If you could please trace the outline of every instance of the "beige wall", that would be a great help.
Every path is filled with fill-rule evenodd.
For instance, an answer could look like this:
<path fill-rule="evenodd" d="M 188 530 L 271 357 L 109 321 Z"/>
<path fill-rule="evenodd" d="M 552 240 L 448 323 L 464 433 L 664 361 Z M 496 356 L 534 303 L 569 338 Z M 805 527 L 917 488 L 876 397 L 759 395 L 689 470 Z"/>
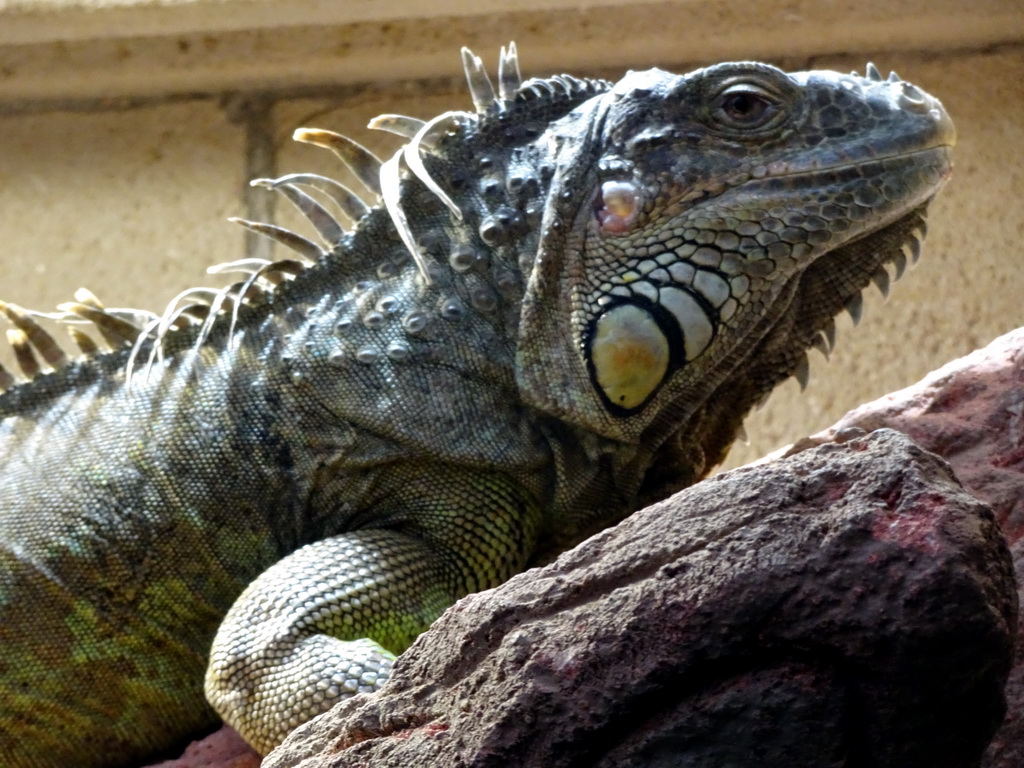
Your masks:
<path fill-rule="evenodd" d="M 806 20 L 777 14 L 762 32 L 777 37 L 793 24 L 804 24 L 799 43 L 766 47 L 752 41 L 747 48 L 659 49 L 657 64 L 680 72 L 724 57 L 759 56 L 789 68 L 862 69 L 868 57 L 941 97 L 957 123 L 960 136 L 955 177 L 931 211 L 929 236 L 921 263 L 894 286 L 887 304 L 871 290 L 859 329 L 841 319 L 838 346 L 829 364 L 812 352 L 811 385 L 802 396 L 793 382 L 784 386 L 747 423 L 752 445 L 737 447 L 729 464 L 745 461 L 828 424 L 854 405 L 915 381 L 931 369 L 1024 322 L 1024 5 L 1017 1 L 988 4 L 1010 20 L 1000 26 L 1001 37 L 982 45 L 975 28 L 960 22 L 967 39 L 956 45 L 956 29 L 944 29 L 909 52 L 900 49 L 900 19 L 878 21 L 878 47 L 871 51 L 850 12 L 829 4 L 836 14 L 816 51 Z M 242 232 L 223 219 L 247 212 L 241 196 L 247 167 L 245 127 L 229 119 L 218 92 L 200 85 L 129 108 L 119 98 L 97 100 L 48 81 L 37 101 L 16 88 L 6 97 L 0 83 L 0 298 L 38 309 L 50 309 L 84 284 L 112 306 L 134 305 L 157 311 L 184 287 L 217 282 L 204 274 L 205 266 L 243 256 Z M 261 66 L 257 43 L 235 86 L 242 88 L 258 85 L 260 65 L 277 91 L 271 129 L 280 173 L 302 170 L 336 171 L 334 160 L 322 150 L 293 145 L 287 138 L 295 126 L 308 123 L 348 133 L 384 152 L 396 145 L 386 135 L 365 131 L 366 120 L 379 112 L 402 112 L 422 117 L 470 104 L 459 81 L 458 51 L 447 38 L 440 52 L 423 43 L 431 58 L 442 53 L 453 78 L 422 83 L 410 80 L 337 87 L 324 83 L 282 83 L 271 56 Z M 520 55 L 529 74 L 550 74 L 553 69 L 612 75 L 627 67 L 579 69 L 589 55 L 521 25 Z M 501 16 L 460 18 L 465 36 L 491 64 L 497 57 L 491 40 L 502 33 Z M 374 39 L 385 73 L 389 41 L 394 53 L 408 49 L 404 38 L 417 24 L 400 20 L 376 25 Z M 664 23 L 644 15 L 653 41 L 664 38 L 664 27 L 684 23 L 693 3 L 641 4 L 646 14 L 656 9 Z M 14 77 L 3 63 L 30 58 L 38 41 L 5 41 L 0 8 L 0 81 Z M 843 13 L 851 14 L 851 43 L 841 49 L 863 51 L 855 56 L 831 54 L 840 44 Z M 632 12 L 626 7 L 578 13 L 578 20 Z M 230 67 L 218 70 L 218 89 L 232 82 Z M 627 26 L 631 39 L 642 30 L 634 17 Z M 101 70 L 117 73 L 117 64 L 104 57 Z M 571 11 L 557 10 L 546 18 L 564 21 Z M 310 70 L 330 73 L 330 66 L 310 62 Z M 295 222 L 288 211 L 280 209 L 281 221 Z M 83 70 L 69 88 L 89 79 Z M 746 3 L 745 8 L 769 8 L 772 4 Z M 406 76 L 436 73 L 412 68 Z M 565 66 L 549 64 L 564 54 Z M 713 25 L 705 9 L 700 21 Z M 109 39 L 95 42 L 102 53 Z M 707 36 L 722 37 L 717 26 Z"/>

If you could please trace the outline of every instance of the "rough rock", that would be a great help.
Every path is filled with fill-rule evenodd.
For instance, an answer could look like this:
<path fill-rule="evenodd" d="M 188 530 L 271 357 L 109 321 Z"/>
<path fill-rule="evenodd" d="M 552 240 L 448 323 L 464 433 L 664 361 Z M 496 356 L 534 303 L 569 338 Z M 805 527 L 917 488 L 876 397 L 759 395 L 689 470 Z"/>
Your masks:
<path fill-rule="evenodd" d="M 259 768 L 262 758 L 231 728 L 225 725 L 210 735 L 189 745 L 179 758 L 153 764 L 150 768 Z"/>
<path fill-rule="evenodd" d="M 355 697 L 298 730 L 263 763 L 267 768 L 346 766 L 525 766 L 790 766 L 973 767 L 1003 715 L 1003 684 L 1010 667 L 1017 606 L 1011 559 L 989 508 L 963 491 L 944 462 L 895 432 L 885 430 L 847 441 L 813 447 L 789 458 L 720 475 L 649 508 L 585 542 L 546 567 L 522 574 L 497 589 L 468 597 L 446 613 L 396 664 L 390 685 L 379 695 Z"/>
<path fill-rule="evenodd" d="M 808 446 L 836 440 L 857 431 L 891 428 L 905 433 L 921 446 L 947 459 L 964 486 L 991 506 L 1011 545 L 1019 544 L 1024 536 L 1024 331 L 1024 326 L 1000 337 L 987 346 L 941 367 L 915 384 L 852 410 L 827 430 L 797 443 L 782 454 L 790 455 Z"/>
<path fill-rule="evenodd" d="M 1024 327 L 1000 337 L 986 347 L 937 370 L 918 383 L 851 411 L 830 429 L 798 443 L 785 453 L 791 454 L 806 447 L 846 437 L 859 431 L 890 427 L 910 435 L 919 445 L 946 458 L 967 490 L 991 506 L 1012 550 L 1019 585 L 1024 585 Z M 987 768 L 1021 768 L 1024 764 L 1024 625 L 1018 628 L 1015 662 L 1007 688 L 1008 709 L 1005 723 L 991 743 L 982 764 Z M 1024 587 L 1019 596 L 1024 602 Z"/>

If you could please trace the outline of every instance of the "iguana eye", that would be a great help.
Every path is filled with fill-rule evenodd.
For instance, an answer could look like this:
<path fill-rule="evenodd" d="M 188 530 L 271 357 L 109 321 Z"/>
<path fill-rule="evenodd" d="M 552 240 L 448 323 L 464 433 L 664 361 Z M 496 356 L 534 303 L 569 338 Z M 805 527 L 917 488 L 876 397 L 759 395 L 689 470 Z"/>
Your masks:
<path fill-rule="evenodd" d="M 715 120 L 726 127 L 743 128 L 749 129 L 761 127 L 773 119 L 777 112 L 777 102 L 771 95 L 752 85 L 743 83 L 731 86 L 723 91 L 718 98 L 713 113 Z"/>
<path fill-rule="evenodd" d="M 757 95 L 747 92 L 728 94 L 723 103 L 723 109 L 730 118 L 739 121 L 754 121 L 760 118 L 769 107 L 768 103 Z"/>

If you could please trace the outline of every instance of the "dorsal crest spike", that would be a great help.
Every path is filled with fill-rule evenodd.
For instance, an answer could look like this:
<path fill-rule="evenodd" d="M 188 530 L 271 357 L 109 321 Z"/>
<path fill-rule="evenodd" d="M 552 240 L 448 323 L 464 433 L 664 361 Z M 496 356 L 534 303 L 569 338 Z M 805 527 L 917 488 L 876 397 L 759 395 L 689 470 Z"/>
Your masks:
<path fill-rule="evenodd" d="M 471 117 L 462 112 L 446 112 L 425 123 L 413 138 L 402 150 L 403 158 L 407 166 L 413 173 L 452 213 L 456 220 L 463 221 L 463 215 L 460 208 L 430 175 L 424 164 L 421 147 L 429 136 L 445 125 Z"/>
<path fill-rule="evenodd" d="M 67 329 L 69 335 L 82 354 L 89 358 L 100 354 L 100 349 L 93 338 L 80 329 L 70 325 Z"/>
<path fill-rule="evenodd" d="M 314 242 L 289 230 L 275 225 L 259 222 L 255 222 L 237 217 L 230 217 L 228 221 L 239 224 L 245 228 L 269 238 L 281 244 L 302 256 L 311 263 L 315 262 L 324 255 L 324 251 Z"/>
<path fill-rule="evenodd" d="M 830 350 L 835 348 L 836 342 L 836 324 L 832 317 L 827 318 L 823 327 L 822 331 L 828 343 Z"/>
<path fill-rule="evenodd" d="M 812 337 L 811 346 L 818 350 L 828 361 L 832 350 L 826 337 L 821 332 Z"/>
<path fill-rule="evenodd" d="M 231 309 L 231 318 L 228 332 L 229 344 L 233 346 L 235 342 L 235 329 L 237 325 L 239 308 L 243 302 L 255 298 L 262 293 L 262 289 L 257 285 L 257 281 L 262 279 L 275 285 L 284 279 L 285 275 L 296 275 L 302 272 L 306 267 L 305 263 L 292 259 L 285 259 L 279 261 L 263 263 L 249 275 L 245 281 L 231 286 L 234 292 L 234 300 Z"/>
<path fill-rule="evenodd" d="M 120 316 L 113 314 L 101 305 L 97 306 L 92 303 L 79 301 L 60 304 L 57 308 L 69 315 L 76 316 L 93 324 L 104 340 L 111 348 L 115 349 L 135 342 L 141 330 L 139 326 Z M 76 292 L 77 299 L 80 294 Z"/>
<path fill-rule="evenodd" d="M 370 129 L 384 131 L 408 139 L 413 138 L 424 125 L 425 121 L 404 115 L 387 113 L 379 115 L 370 120 L 367 126 Z"/>
<path fill-rule="evenodd" d="M 895 252 L 892 258 L 892 262 L 895 271 L 894 278 L 895 280 L 899 280 L 903 275 L 908 265 L 908 260 L 906 255 L 902 249 Z"/>
<path fill-rule="evenodd" d="M 799 385 L 801 392 L 805 391 L 809 383 L 810 369 L 809 360 L 806 353 L 801 352 L 796 364 L 793 374 Z"/>
<path fill-rule="evenodd" d="M 507 49 L 502 46 L 499 59 L 499 96 L 504 101 L 511 101 L 521 86 L 521 76 L 516 45 L 512 40 Z"/>
<path fill-rule="evenodd" d="M 236 293 L 240 287 L 235 284 L 223 287 L 215 293 L 208 305 L 199 307 L 191 306 L 183 308 L 183 313 L 190 313 L 195 317 L 203 322 L 202 326 L 193 345 L 197 349 L 202 346 L 212 331 L 214 323 L 219 313 L 223 308 L 230 307 L 241 302 L 242 297 Z M 196 313 L 195 309 L 202 309 Z"/>
<path fill-rule="evenodd" d="M 250 274 L 271 263 L 269 259 L 255 258 L 247 258 L 238 260 L 214 265 L 207 268 L 207 274 L 221 274 L 235 272 L 242 272 L 246 274 Z"/>
<path fill-rule="evenodd" d="M 525 81 L 516 94 L 515 99 L 517 103 L 533 101 L 548 102 L 562 100 L 569 102 L 581 101 L 592 96 L 609 89 L 612 85 L 608 81 L 602 80 L 582 79 L 567 75 L 557 75 L 547 78 L 539 79 L 535 78 Z"/>
<path fill-rule="evenodd" d="M 477 56 L 467 47 L 463 47 L 461 50 L 465 74 L 475 109 L 480 113 L 487 111 L 495 101 L 495 91 L 481 59 Z"/>
<path fill-rule="evenodd" d="M 32 379 L 40 373 L 42 369 L 40 364 L 33 352 L 27 334 L 19 328 L 6 330 L 7 340 L 15 356 L 16 361 L 24 374 L 28 379 Z"/>
<path fill-rule="evenodd" d="M 164 344 L 169 334 L 190 326 L 201 325 L 191 345 L 194 353 L 208 340 L 218 318 L 230 312 L 231 318 L 228 337 L 233 340 L 240 304 L 262 296 L 286 280 L 306 270 L 311 265 L 308 260 L 286 259 L 275 261 L 253 258 L 248 258 L 212 267 L 207 272 L 214 274 L 239 271 L 247 274 L 247 279 L 221 288 L 195 287 L 181 292 L 170 301 L 160 317 L 154 316 L 132 339 L 132 349 L 125 366 L 126 384 L 130 389 L 136 367 L 147 341 L 153 341 L 141 371 L 147 377 L 157 361 L 162 361 L 164 356 Z M 315 244 L 287 230 L 271 225 L 237 219 L 231 219 L 249 228 L 302 252 L 302 248 L 311 249 L 317 254 L 323 253 Z M 103 315 L 108 313 L 78 305 L 77 314 L 92 313 Z M 266 287 L 257 285 L 257 280 L 264 280 Z M 96 325 L 102 329 L 97 318 Z"/>
<path fill-rule="evenodd" d="M 887 298 L 889 295 L 891 282 L 889 273 L 884 266 L 880 266 L 873 274 L 871 279 L 883 297 Z"/>
<path fill-rule="evenodd" d="M 400 201 L 400 181 L 401 171 L 400 164 L 403 158 L 403 152 L 399 151 L 384 164 L 381 175 L 384 205 L 401 239 L 414 260 L 424 279 L 429 284 L 431 280 L 425 261 L 417 246 L 414 235 Z"/>
<path fill-rule="evenodd" d="M 88 289 L 84 287 L 80 287 L 73 294 L 75 300 L 80 303 L 98 309 L 104 309 L 104 306 L 97 296 Z"/>
<path fill-rule="evenodd" d="M 288 184 L 310 187 L 321 192 L 337 205 L 341 212 L 353 222 L 357 221 L 369 211 L 370 206 L 354 192 L 343 184 L 331 178 L 313 173 L 293 173 L 278 178 L 274 181 L 275 185 Z"/>
<path fill-rule="evenodd" d="M 346 165 L 365 187 L 377 196 L 381 195 L 380 177 L 382 161 L 365 147 L 346 136 L 325 129 L 299 128 L 293 132 L 293 139 L 298 142 L 307 143 L 329 149 Z"/>
<path fill-rule="evenodd" d="M 860 293 L 856 293 L 848 300 L 844 307 L 851 319 L 854 325 L 858 325 L 861 320 L 863 312 L 863 298 Z"/>
<path fill-rule="evenodd" d="M 310 223 L 316 230 L 325 244 L 330 248 L 336 244 L 343 238 L 345 233 L 344 229 L 331 213 L 312 197 L 303 191 L 299 187 L 281 180 L 272 180 L 258 179 L 249 183 L 256 186 L 263 186 L 283 194 Z"/>
<path fill-rule="evenodd" d="M 919 261 L 921 253 L 921 242 L 919 238 L 915 237 L 911 234 L 904 243 L 902 247 L 906 249 L 912 263 L 915 264 Z"/>
<path fill-rule="evenodd" d="M 203 287 L 193 287 L 180 292 L 168 303 L 161 315 L 150 322 L 142 329 L 134 343 L 125 368 L 126 386 L 130 389 L 136 362 L 146 341 L 152 337 L 153 341 L 144 370 L 147 376 L 158 361 L 162 362 L 164 358 L 163 344 L 168 333 L 182 326 L 176 321 L 188 308 L 189 304 L 199 302 L 208 304 L 214 300 L 219 292 L 214 289 Z M 189 302 L 182 306 L 178 306 L 184 301 Z"/>
<path fill-rule="evenodd" d="M 20 330 L 24 333 L 26 343 L 31 345 L 39 354 L 47 365 L 53 368 L 59 368 L 67 362 L 67 356 L 50 334 L 31 317 L 27 311 L 17 305 L 0 301 L 0 311 Z"/>

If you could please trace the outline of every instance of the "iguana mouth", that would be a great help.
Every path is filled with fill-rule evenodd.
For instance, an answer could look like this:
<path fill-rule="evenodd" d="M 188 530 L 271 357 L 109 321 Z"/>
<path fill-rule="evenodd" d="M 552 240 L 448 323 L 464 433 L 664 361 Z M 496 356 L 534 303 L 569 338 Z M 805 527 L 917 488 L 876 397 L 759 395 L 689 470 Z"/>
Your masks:
<path fill-rule="evenodd" d="M 814 158 L 803 166 L 797 161 L 782 161 L 766 166 L 767 172 L 763 180 L 773 180 L 793 177 L 806 178 L 819 174 L 838 173 L 846 171 L 864 171 L 876 165 L 882 166 L 903 161 L 913 161 L 922 157 L 935 159 L 917 163 L 920 167 L 934 169 L 941 178 L 946 178 L 952 174 L 952 150 L 955 145 L 955 139 L 950 143 L 936 143 L 926 147 L 905 152 L 897 152 L 845 162 L 824 165 Z M 780 165 L 784 170 L 776 170 Z"/>

